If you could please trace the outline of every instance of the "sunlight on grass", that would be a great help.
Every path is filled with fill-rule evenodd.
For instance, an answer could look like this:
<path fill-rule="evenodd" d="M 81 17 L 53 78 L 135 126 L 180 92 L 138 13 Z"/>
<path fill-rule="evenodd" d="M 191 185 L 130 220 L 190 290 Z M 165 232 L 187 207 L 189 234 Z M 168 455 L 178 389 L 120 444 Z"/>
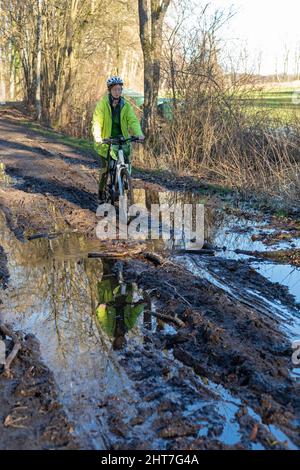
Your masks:
<path fill-rule="evenodd" d="M 267 111 L 269 117 L 275 121 L 281 120 L 284 123 L 291 124 L 300 119 L 300 88 L 299 90 L 292 88 L 283 88 L 277 89 L 273 88 L 269 89 L 267 88 L 260 91 L 254 91 L 247 94 L 247 97 L 241 99 L 247 110 L 251 114 L 261 110 Z"/>
<path fill-rule="evenodd" d="M 71 137 L 55 131 L 51 129 L 44 128 L 35 123 L 30 122 L 29 120 L 24 123 L 32 130 L 46 136 L 54 138 L 61 143 L 68 145 L 72 147 L 80 150 L 94 153 L 93 142 L 86 139 Z"/>

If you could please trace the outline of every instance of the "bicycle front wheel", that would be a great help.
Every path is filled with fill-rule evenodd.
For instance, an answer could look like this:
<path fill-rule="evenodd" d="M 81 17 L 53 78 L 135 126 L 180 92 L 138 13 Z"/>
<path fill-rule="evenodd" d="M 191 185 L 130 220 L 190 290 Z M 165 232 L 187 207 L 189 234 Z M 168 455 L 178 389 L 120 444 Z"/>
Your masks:
<path fill-rule="evenodd" d="M 131 177 L 129 173 L 126 169 L 123 169 L 120 173 L 118 179 L 118 191 L 119 197 L 123 196 L 127 196 L 128 206 L 130 206 L 134 204 L 134 197 L 133 192 L 132 181 Z"/>

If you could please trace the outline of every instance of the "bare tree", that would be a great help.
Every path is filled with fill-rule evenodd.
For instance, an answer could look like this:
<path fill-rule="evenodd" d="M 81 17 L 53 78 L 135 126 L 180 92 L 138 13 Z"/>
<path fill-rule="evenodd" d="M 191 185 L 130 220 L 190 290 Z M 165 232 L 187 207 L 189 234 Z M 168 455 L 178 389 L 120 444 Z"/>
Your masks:
<path fill-rule="evenodd" d="M 43 4 L 43 0 L 38 0 L 38 6 L 37 29 L 37 79 L 36 96 L 37 116 L 38 120 L 41 120 L 42 111 L 41 106 L 41 74 L 42 44 L 42 24 Z"/>
<path fill-rule="evenodd" d="M 261 74 L 262 60 L 263 56 L 263 52 L 260 50 L 258 54 L 257 65 L 257 72 L 259 76 Z"/>
<path fill-rule="evenodd" d="M 298 80 L 299 80 L 300 76 L 300 43 L 298 42 L 296 46 L 295 53 L 295 58 L 294 71 L 295 79 Z"/>
<path fill-rule="evenodd" d="M 12 99 L 15 95 L 15 85 L 18 81 L 22 84 L 24 100 L 43 122 L 69 130 L 76 135 L 84 128 L 84 132 L 88 134 L 89 120 L 89 109 L 105 88 L 104 84 L 108 75 L 119 72 L 125 75 L 124 80 L 128 83 L 127 73 L 131 73 L 131 80 L 137 76 L 140 82 L 142 77 L 141 55 L 139 36 L 138 5 L 134 0 L 83 0 L 22 0 L 0 0 L 0 43 L 2 84 L 10 83 L 10 95 Z"/>
<path fill-rule="evenodd" d="M 287 79 L 289 70 L 289 64 L 290 50 L 287 44 L 285 44 L 284 49 L 283 64 L 283 68 L 284 78 Z"/>
<path fill-rule="evenodd" d="M 139 0 L 138 4 L 139 8 L 140 39 L 143 52 L 144 62 L 144 102 L 143 125 L 144 131 L 147 135 L 154 134 L 157 102 L 160 81 L 162 46 L 163 22 L 171 0 Z"/>

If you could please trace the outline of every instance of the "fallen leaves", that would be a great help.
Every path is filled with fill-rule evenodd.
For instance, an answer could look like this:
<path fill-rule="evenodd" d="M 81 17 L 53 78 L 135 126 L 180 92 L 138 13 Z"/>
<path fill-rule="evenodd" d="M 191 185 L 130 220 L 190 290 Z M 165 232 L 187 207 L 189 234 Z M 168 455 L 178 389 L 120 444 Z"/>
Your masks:
<path fill-rule="evenodd" d="M 4 427 L 21 428 L 27 428 L 27 427 L 20 423 L 24 421 L 29 418 L 27 416 L 23 417 L 14 418 L 13 416 L 9 414 L 5 419 L 4 422 Z"/>

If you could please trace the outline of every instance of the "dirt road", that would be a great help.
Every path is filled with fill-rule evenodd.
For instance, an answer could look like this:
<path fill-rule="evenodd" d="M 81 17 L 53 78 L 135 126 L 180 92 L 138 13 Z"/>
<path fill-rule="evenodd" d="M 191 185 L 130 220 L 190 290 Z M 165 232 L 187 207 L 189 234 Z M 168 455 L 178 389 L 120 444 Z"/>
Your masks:
<path fill-rule="evenodd" d="M 193 202 L 205 199 L 206 245 L 214 256 L 173 251 L 165 243 L 119 241 L 101 242 L 95 236 L 96 219 L 97 161 L 94 156 L 65 145 L 57 136 L 31 129 L 20 109 L 5 106 L 0 111 L 0 154 L 2 175 L 0 181 L 0 292 L 2 321 L 20 335 L 22 349 L 13 364 L 11 378 L 0 377 L 0 399 L 5 403 L 0 416 L 0 448 L 31 448 L 33 440 L 36 448 L 153 449 L 292 449 L 300 448 L 300 385 L 292 363 L 292 340 L 300 336 L 300 309 L 294 294 L 283 282 L 276 284 L 258 271 L 269 263 L 264 259 L 257 269 L 253 257 L 234 253 L 235 248 L 255 250 L 269 249 L 252 232 L 270 233 L 271 220 L 252 212 L 237 215 L 236 210 L 224 210 L 229 197 L 205 194 L 206 185 L 197 193 L 197 183 L 177 182 L 182 191 L 167 191 L 162 179 L 139 172 L 134 182 L 136 200 L 147 203 L 162 201 Z M 110 306 L 116 317 L 113 333 L 100 315 L 103 290 L 110 288 Z M 154 250 L 160 254 L 158 261 L 145 258 L 145 253 Z M 126 291 L 125 307 L 120 304 L 118 289 Z M 99 259 L 88 258 L 90 252 L 103 253 Z M 295 237 L 290 243 L 298 244 L 295 226 Z M 6 337 L 8 352 L 11 345 Z"/>

